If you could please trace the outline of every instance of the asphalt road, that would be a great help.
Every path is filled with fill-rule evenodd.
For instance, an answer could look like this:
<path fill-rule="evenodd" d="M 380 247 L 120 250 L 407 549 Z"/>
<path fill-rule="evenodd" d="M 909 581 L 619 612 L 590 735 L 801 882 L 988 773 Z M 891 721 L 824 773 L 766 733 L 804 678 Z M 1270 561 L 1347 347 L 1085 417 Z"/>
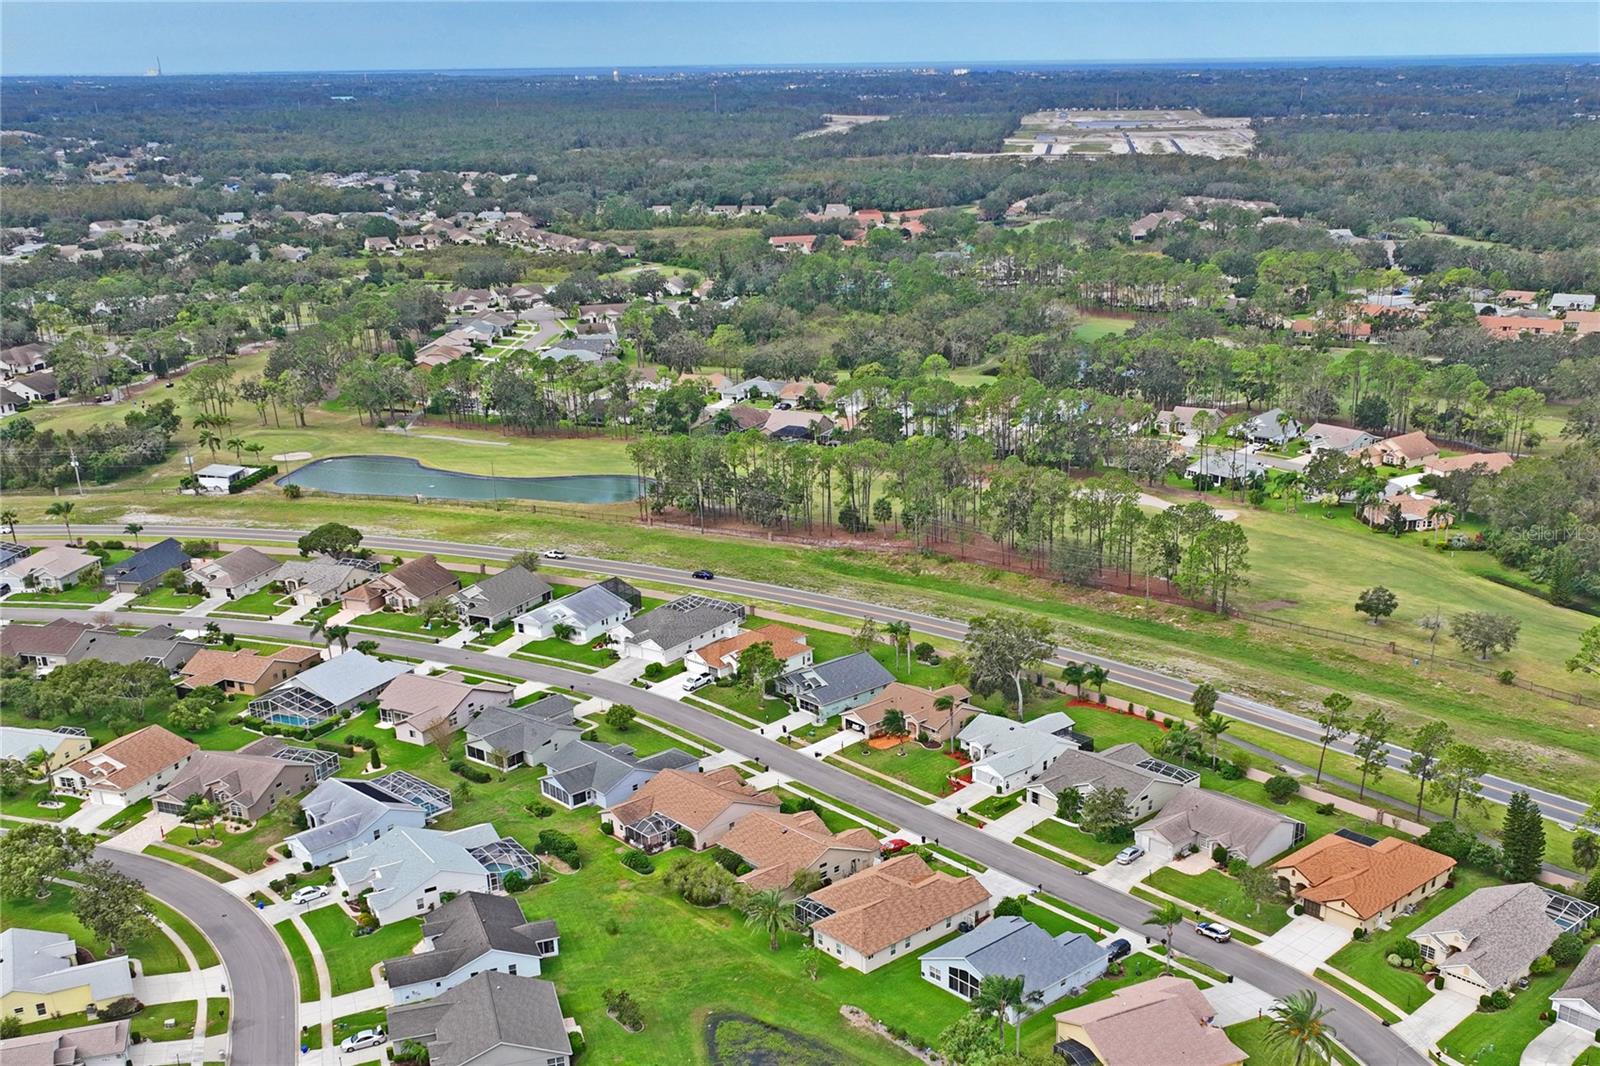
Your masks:
<path fill-rule="evenodd" d="M 918 631 L 959 641 L 967 634 L 965 623 L 890 606 L 737 578 L 720 577 L 710 582 L 693 581 L 686 571 L 665 567 L 572 555 L 564 564 L 578 570 L 682 585 L 825 611 L 848 617 L 910 621 Z M 1121 683 L 1138 690 L 1187 702 L 1195 685 L 1155 670 L 1063 646 L 1057 648 L 1052 666 L 1074 661 L 1102 665 Z M 1229 716 L 1315 745 L 1321 740 L 1317 725 L 1310 718 L 1243 696 L 1222 692 L 1216 709 Z M 1527 791 L 1547 816 L 1570 826 L 1586 811 L 1588 799 L 1576 799 L 1536 786 L 1491 774 L 1481 778 L 1483 797 L 1503 804 L 1517 791 Z M 433 539 L 371 536 L 362 541 L 368 547 L 402 551 L 423 551 L 504 561 L 519 550 L 498 545 L 464 543 Z M 245 527 L 164 524 L 147 526 L 142 535 L 202 536 L 262 541 L 296 541 L 302 531 Z M 1402 772 L 1412 752 L 1398 745 L 1389 745 L 1389 766 Z M 57 538 L 62 531 L 53 525 L 18 526 L 20 533 Z M 83 534 L 122 535 L 117 525 L 85 525 L 74 529 Z M 1332 744 L 1331 749 L 1351 755 L 1352 743 L 1345 739 Z"/>
<path fill-rule="evenodd" d="M 751 757 L 766 766 L 875 815 L 889 823 L 930 838 L 980 862 L 1120 924 L 1137 929 L 1151 909 L 1147 903 L 1076 874 L 1053 861 L 941 815 L 831 765 L 810 758 L 715 715 L 629 685 L 570 670 L 398 638 L 378 638 L 380 650 L 395 655 L 477 669 L 571 689 L 614 702 L 625 702 L 664 722 Z M 1186 929 L 1175 936 L 1176 950 L 1211 964 L 1280 998 L 1313 985 L 1322 1003 L 1335 1009 L 1332 1020 L 1340 1040 L 1367 1066 L 1421 1063 L 1423 1059 L 1386 1026 L 1337 992 L 1282 963 L 1239 943 L 1215 944 Z M 304 638 L 303 630 L 296 626 L 229 620 L 227 629 L 242 636 Z M 117 611 L 118 619 L 146 625 L 172 621 L 171 616 Z M 263 1023 L 252 1001 L 241 995 L 236 1003 L 249 1003 L 254 1027 Z M 17 617 L 52 617 L 60 612 L 19 610 Z M 294 996 L 293 982 L 283 980 L 283 998 Z M 240 927 L 253 926 L 271 936 L 260 922 L 240 922 Z"/>
<path fill-rule="evenodd" d="M 95 857 L 109 860 L 123 873 L 142 881 L 147 891 L 188 918 L 211 940 L 226 970 L 228 991 L 232 999 L 229 1063 L 233 1066 L 284 1066 L 298 1058 L 298 997 L 295 973 L 288 954 L 273 931 L 255 915 L 248 902 L 236 898 L 202 875 L 146 856 L 100 847 Z"/>

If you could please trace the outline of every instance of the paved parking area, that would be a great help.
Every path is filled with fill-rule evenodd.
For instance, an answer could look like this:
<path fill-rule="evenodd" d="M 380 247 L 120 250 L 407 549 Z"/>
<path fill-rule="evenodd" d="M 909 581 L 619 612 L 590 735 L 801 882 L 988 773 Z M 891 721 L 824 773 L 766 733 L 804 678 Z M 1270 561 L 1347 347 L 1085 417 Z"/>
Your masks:
<path fill-rule="evenodd" d="M 1148 854 L 1128 865 L 1121 865 L 1112 860 L 1089 874 L 1089 878 L 1124 892 L 1126 892 L 1166 864 L 1164 860 Z"/>
<path fill-rule="evenodd" d="M 1394 1025 L 1392 1030 L 1410 1045 L 1426 1055 L 1447 1034 L 1476 1010 L 1476 1001 L 1462 994 L 1447 988 L 1438 992 L 1425 1004 L 1415 1012 Z"/>
<path fill-rule="evenodd" d="M 1595 1033 L 1565 1022 L 1557 1022 L 1541 1031 L 1524 1051 L 1520 1061 L 1521 1066 L 1570 1066 L 1587 1049 L 1595 1046 Z"/>
<path fill-rule="evenodd" d="M 1353 938 L 1349 931 L 1308 916 L 1302 915 L 1294 918 L 1289 924 L 1262 942 L 1258 949 L 1305 973 L 1312 972 Z"/>

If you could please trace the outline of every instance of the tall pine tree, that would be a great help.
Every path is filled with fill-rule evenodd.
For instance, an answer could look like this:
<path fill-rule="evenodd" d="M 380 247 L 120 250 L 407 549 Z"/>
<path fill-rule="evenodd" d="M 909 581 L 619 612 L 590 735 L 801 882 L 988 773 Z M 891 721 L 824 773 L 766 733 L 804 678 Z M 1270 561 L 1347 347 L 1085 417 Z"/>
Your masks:
<path fill-rule="evenodd" d="M 1526 792 L 1520 791 L 1513 795 L 1507 806 L 1501 834 L 1505 876 L 1512 882 L 1530 882 L 1538 880 L 1545 848 L 1545 831 L 1540 808 L 1534 803 Z"/>

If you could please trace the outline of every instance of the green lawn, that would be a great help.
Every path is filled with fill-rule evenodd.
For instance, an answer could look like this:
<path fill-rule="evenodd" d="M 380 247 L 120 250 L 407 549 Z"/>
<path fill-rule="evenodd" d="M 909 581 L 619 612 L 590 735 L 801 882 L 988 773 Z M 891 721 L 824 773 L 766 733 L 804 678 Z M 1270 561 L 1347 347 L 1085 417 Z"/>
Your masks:
<path fill-rule="evenodd" d="M 491 630 L 472 640 L 470 646 L 476 649 L 485 649 L 494 647 L 518 635 L 516 628 L 513 624 L 508 624 L 495 629 Z"/>
<path fill-rule="evenodd" d="M 686 749 L 674 739 L 647 724 L 636 719 L 626 731 L 618 730 L 606 723 L 603 716 L 598 716 L 590 720 L 599 742 L 607 744 L 625 744 L 633 748 L 638 756 L 645 757 L 675 746 L 694 754 L 693 749 Z M 534 777 L 542 776 L 542 771 L 538 771 Z"/>
<path fill-rule="evenodd" d="M 294 964 L 300 989 L 300 1002 L 315 1002 L 322 997 L 315 963 L 303 938 L 291 919 L 285 919 L 275 924 L 274 928 L 285 945 Z"/>
<path fill-rule="evenodd" d="M 1025 900 L 1022 905 L 1024 918 L 1055 936 L 1068 932 L 1082 933 L 1098 940 L 1102 935 L 1097 929 L 1075 919 L 1060 915 L 1033 902 Z"/>
<path fill-rule="evenodd" d="M 201 970 L 220 964 L 220 960 L 208 939 L 187 918 L 159 900 L 151 897 L 148 901 L 154 915 L 177 935 L 186 944 Z"/>
<path fill-rule="evenodd" d="M 14 796 L 0 797 L 0 814 L 13 817 L 52 821 L 59 821 L 76 812 L 82 805 L 82 799 L 74 796 L 55 796 L 51 794 L 50 785 L 47 781 L 34 785 L 30 785 Z M 40 801 L 59 802 L 62 806 L 53 809 L 39 806 Z"/>
<path fill-rule="evenodd" d="M 1294 1059 L 1293 1051 L 1280 1046 L 1269 1045 L 1268 1040 L 1271 1024 L 1268 1019 L 1256 1019 L 1226 1027 L 1225 1031 L 1230 1040 L 1246 1054 L 1247 1061 L 1253 1066 L 1292 1066 Z M 1333 1058 L 1342 1066 L 1360 1066 L 1356 1059 L 1341 1047 L 1334 1045 Z M 1333 1025 L 1337 1029 L 1337 1018 Z"/>
<path fill-rule="evenodd" d="M 192 1000 L 169 1003 L 148 1005 L 131 1019 L 130 1028 L 135 1037 L 144 1041 L 165 1042 L 190 1039 L 194 1036 L 196 1003 Z M 164 1024 L 170 1019 L 174 1024 L 169 1028 Z"/>
<path fill-rule="evenodd" d="M 130 604 L 130 608 L 148 608 L 158 610 L 182 611 L 193 607 L 204 601 L 204 597 L 185 592 L 178 592 L 164 586 L 158 587 L 135 598 Z"/>
<path fill-rule="evenodd" d="M 141 821 L 153 811 L 153 802 L 150 798 L 146 798 L 124 808 L 101 824 L 101 829 L 113 833 L 129 828 Z"/>
<path fill-rule="evenodd" d="M 428 628 L 419 615 L 388 611 L 379 611 L 356 617 L 350 624 L 353 629 L 370 629 L 436 640 L 452 635 L 460 629 L 457 622 L 445 620 L 436 621 Z"/>
<path fill-rule="evenodd" d="M 58 591 L 16 592 L 7 597 L 6 602 L 19 605 L 37 605 L 70 608 L 85 608 L 101 603 L 111 596 L 110 590 L 99 587 L 80 585 Z"/>
<path fill-rule="evenodd" d="M 181 865 L 221 883 L 225 883 L 234 880 L 234 875 L 199 856 L 180 847 L 171 847 L 158 844 L 150 844 L 143 849 L 143 853 Z"/>
<path fill-rule="evenodd" d="M 1519 1066 L 1524 1048 L 1549 1024 L 1539 1018 L 1540 1013 L 1549 1009 L 1549 999 L 1571 975 L 1572 967 L 1562 967 L 1552 973 L 1530 978 L 1529 988 L 1515 992 L 1509 1009 L 1492 1013 L 1474 1012 L 1439 1041 L 1439 1047 L 1459 1061 L 1477 1066 Z"/>
<path fill-rule="evenodd" d="M 195 847 L 198 852 L 249 872 L 257 871 L 267 864 L 270 849 L 294 831 L 287 806 L 281 805 L 266 815 L 245 833 L 232 833 L 220 824 L 216 827 L 217 845 L 210 847 Z M 190 829 L 185 827 L 168 834 L 175 843 L 188 846 L 191 839 Z M 203 833 L 208 840 L 208 833 Z"/>
<path fill-rule="evenodd" d="M 421 938 L 421 919 L 411 918 L 381 927 L 374 933 L 361 937 L 354 936 L 357 925 L 339 905 L 310 910 L 302 918 L 322 949 L 332 985 L 332 995 L 336 996 L 373 986 L 371 970 L 374 965 L 387 959 L 409 954 Z"/>
<path fill-rule="evenodd" d="M 68 885 L 52 884 L 49 897 L 42 899 L 8 899 L 0 909 L 0 928 L 23 927 L 59 933 L 72 937 L 80 948 L 86 948 L 98 958 L 107 957 L 106 945 L 99 941 L 73 914 L 73 889 Z M 159 929 L 152 929 L 149 933 L 136 937 L 125 946 L 127 954 L 141 961 L 144 973 L 154 975 L 184 972 L 187 966 L 176 944 Z"/>
<path fill-rule="evenodd" d="M 714 683 L 698 690 L 694 696 L 735 712 L 747 718 L 765 724 L 775 722 L 793 712 L 793 708 L 787 703 L 779 699 L 765 698 L 753 689 L 738 684 L 724 685 Z"/>
<path fill-rule="evenodd" d="M 915 742 L 907 742 L 890 749 L 874 750 L 862 742 L 844 749 L 842 753 L 829 759 L 842 765 L 864 766 L 935 796 L 941 796 L 950 790 L 946 779 L 961 768 L 961 764 L 938 749 L 928 749 Z"/>
<path fill-rule="evenodd" d="M 1291 919 L 1287 905 L 1274 900 L 1257 904 L 1246 899 L 1233 879 L 1214 869 L 1192 876 L 1168 867 L 1155 871 L 1146 881 L 1150 886 L 1221 915 L 1225 920 L 1236 922 L 1260 933 L 1270 935 L 1287 925 Z"/>
<path fill-rule="evenodd" d="M 1363 940 L 1353 940 L 1328 959 L 1328 965 L 1365 985 L 1406 1012 L 1414 1012 L 1432 997 L 1433 990 L 1415 971 L 1395 968 L 1386 964 L 1385 957 L 1408 933 L 1480 888 L 1500 883 L 1489 875 L 1473 869 L 1457 866 L 1452 875 L 1453 884 L 1430 898 L 1412 916 L 1395 919 L 1389 930 L 1376 932 Z"/>
<path fill-rule="evenodd" d="M 1016 809 L 1022 804 L 1024 797 L 1020 791 L 1002 796 L 992 796 L 974 805 L 971 809 L 972 813 L 987 821 L 993 821 Z"/>
<path fill-rule="evenodd" d="M 387 1026 L 387 1008 L 376 1008 L 371 1010 L 346 1015 L 335 1019 L 333 1023 L 333 1039 L 336 1044 L 348 1037 L 367 1029 Z"/>
<path fill-rule="evenodd" d="M 293 602 L 269 587 L 251 593 L 228 602 L 212 613 L 219 617 L 243 616 L 257 618 L 270 618 L 287 609 Z"/>
<path fill-rule="evenodd" d="M 1103 864 L 1112 860 L 1129 842 L 1125 841 L 1103 842 L 1073 826 L 1053 818 L 1040 823 L 1029 830 L 1026 835 L 1053 845 L 1097 864 Z"/>
<path fill-rule="evenodd" d="M 517 658 L 552 659 L 596 667 L 608 665 L 618 660 L 616 653 L 609 649 L 595 649 L 586 644 L 574 644 L 553 637 L 527 643 L 512 655 Z"/>
<path fill-rule="evenodd" d="M 227 1033 L 231 1019 L 231 1000 L 227 997 L 213 997 L 206 1000 L 206 1021 L 205 1036 L 220 1036 Z"/>

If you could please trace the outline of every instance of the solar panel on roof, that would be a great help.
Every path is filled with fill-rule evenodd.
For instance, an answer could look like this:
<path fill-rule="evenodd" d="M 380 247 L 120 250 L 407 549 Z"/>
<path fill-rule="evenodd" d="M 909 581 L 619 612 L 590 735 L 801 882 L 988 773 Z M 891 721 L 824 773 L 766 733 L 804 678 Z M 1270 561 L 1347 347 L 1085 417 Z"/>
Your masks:
<path fill-rule="evenodd" d="M 1335 835 L 1355 842 L 1364 846 L 1371 847 L 1378 843 L 1378 839 L 1346 828 L 1341 828 L 1335 832 Z"/>

